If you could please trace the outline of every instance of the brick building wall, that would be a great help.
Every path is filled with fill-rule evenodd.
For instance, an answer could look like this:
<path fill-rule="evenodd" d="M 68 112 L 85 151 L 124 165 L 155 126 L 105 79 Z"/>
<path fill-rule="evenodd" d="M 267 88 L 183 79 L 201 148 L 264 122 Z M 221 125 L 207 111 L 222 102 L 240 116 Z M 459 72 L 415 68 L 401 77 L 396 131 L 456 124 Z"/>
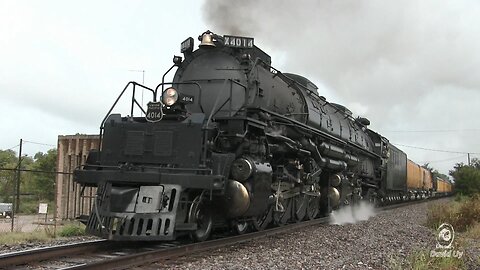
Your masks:
<path fill-rule="evenodd" d="M 58 138 L 57 172 L 64 172 L 57 174 L 56 182 L 56 215 L 57 219 L 64 220 L 73 219 L 81 215 L 88 215 L 92 209 L 96 188 L 87 187 L 83 191 L 81 186 L 73 181 L 73 172 L 75 168 L 85 163 L 87 157 L 90 150 L 94 149 L 98 149 L 99 143 L 99 135 L 60 135 Z"/>

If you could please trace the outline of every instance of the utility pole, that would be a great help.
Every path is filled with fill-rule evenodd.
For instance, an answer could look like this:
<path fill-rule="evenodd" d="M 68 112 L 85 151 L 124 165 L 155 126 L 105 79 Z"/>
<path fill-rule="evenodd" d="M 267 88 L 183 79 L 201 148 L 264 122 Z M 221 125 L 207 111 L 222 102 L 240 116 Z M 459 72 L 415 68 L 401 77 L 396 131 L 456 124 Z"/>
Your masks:
<path fill-rule="evenodd" d="M 468 166 L 471 166 L 470 155 L 470 153 L 467 153 L 468 159 Z"/>
<path fill-rule="evenodd" d="M 141 104 L 143 108 L 144 100 L 144 88 L 142 88 L 142 91 Z M 145 70 L 142 70 L 142 85 L 145 85 L 144 80 L 145 74 Z M 143 114 L 144 113 L 141 113 L 141 117 Z"/>
<path fill-rule="evenodd" d="M 20 194 L 20 193 L 21 171 L 22 151 L 22 147 L 23 141 L 21 138 L 20 141 L 19 153 L 17 169 L 16 186 L 16 195 L 15 210 L 18 214 L 19 210 Z"/>

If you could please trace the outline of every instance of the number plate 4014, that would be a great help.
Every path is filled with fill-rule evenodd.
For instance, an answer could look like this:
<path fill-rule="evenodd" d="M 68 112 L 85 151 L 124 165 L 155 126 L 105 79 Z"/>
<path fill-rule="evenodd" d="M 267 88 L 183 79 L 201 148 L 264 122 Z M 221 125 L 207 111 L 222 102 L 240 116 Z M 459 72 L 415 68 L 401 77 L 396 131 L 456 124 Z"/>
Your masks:
<path fill-rule="evenodd" d="M 224 45 L 228 47 L 243 48 L 253 48 L 254 44 L 254 39 L 252 38 L 235 36 L 231 36 L 225 35 L 224 38 Z"/>
<path fill-rule="evenodd" d="M 149 122 L 156 122 L 160 121 L 163 117 L 162 103 L 160 102 L 149 102 L 147 105 L 147 111 L 145 117 L 145 119 Z"/>

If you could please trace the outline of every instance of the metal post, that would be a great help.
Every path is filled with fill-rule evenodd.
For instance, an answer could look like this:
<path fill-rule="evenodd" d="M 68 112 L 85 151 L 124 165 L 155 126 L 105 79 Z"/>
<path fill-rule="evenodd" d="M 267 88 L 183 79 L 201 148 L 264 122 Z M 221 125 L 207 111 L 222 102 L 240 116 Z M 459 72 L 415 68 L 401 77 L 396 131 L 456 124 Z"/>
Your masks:
<path fill-rule="evenodd" d="M 470 155 L 470 153 L 467 153 L 468 159 L 468 166 L 471 166 Z"/>
<path fill-rule="evenodd" d="M 19 153 L 17 170 L 16 185 L 16 197 L 15 210 L 18 214 L 19 211 L 20 199 L 20 193 L 21 171 L 22 151 L 22 147 L 23 141 L 24 140 L 20 139 L 20 144 Z"/>
<path fill-rule="evenodd" d="M 144 86 L 145 84 L 144 80 L 145 76 L 145 70 L 130 70 L 128 71 L 135 72 L 142 72 L 142 86 Z M 146 90 L 142 87 L 141 101 L 141 105 L 143 108 L 144 100 L 144 90 Z M 143 112 L 139 112 L 141 113 L 141 116 L 143 116 Z"/>
<path fill-rule="evenodd" d="M 145 90 L 142 86 L 142 91 L 141 102 L 142 107 L 143 109 L 144 101 L 144 90 Z M 142 70 L 142 85 L 143 87 L 145 85 L 144 80 L 145 74 L 145 70 Z M 141 112 L 141 116 L 143 116 L 143 112 Z"/>
<path fill-rule="evenodd" d="M 12 183 L 13 181 L 12 190 L 12 201 L 11 216 L 11 232 L 15 231 L 14 230 L 14 226 L 15 212 L 15 195 L 16 185 L 15 181 L 16 177 L 16 173 L 15 170 L 12 174 Z"/>
<path fill-rule="evenodd" d="M 57 192 L 55 192 L 54 207 L 53 219 L 54 223 L 53 228 L 54 226 L 53 233 L 53 237 L 56 238 L 57 221 L 58 213 L 57 202 L 58 196 L 58 190 L 57 191 L 58 186 L 58 178 L 57 176 L 54 184 L 54 190 L 56 190 Z M 60 140 L 58 144 L 59 146 L 60 144 Z M 57 147 L 58 150 L 61 147 Z M 58 172 L 57 170 L 57 175 L 58 177 Z M 63 171 L 63 168 L 60 169 Z M 60 151 L 56 152 L 59 153 L 59 152 Z M 58 162 L 57 165 L 58 167 Z M 63 178 L 62 179 L 63 181 Z"/>

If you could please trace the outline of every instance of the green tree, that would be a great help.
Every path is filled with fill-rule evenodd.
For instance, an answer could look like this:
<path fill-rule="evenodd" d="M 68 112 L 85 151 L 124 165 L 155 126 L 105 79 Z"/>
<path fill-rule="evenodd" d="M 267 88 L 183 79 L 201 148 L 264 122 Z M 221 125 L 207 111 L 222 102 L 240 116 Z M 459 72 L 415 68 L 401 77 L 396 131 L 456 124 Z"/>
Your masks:
<path fill-rule="evenodd" d="M 29 190 L 31 190 L 37 195 L 39 200 L 53 201 L 55 196 L 55 173 L 34 173 L 32 177 Z M 29 169 L 40 171 L 47 172 L 54 172 L 56 168 L 57 156 L 57 149 L 51 149 L 46 153 L 38 152 L 34 157 L 34 162 Z"/>
<path fill-rule="evenodd" d="M 0 150 L 0 166 L 1 168 L 5 168 L 9 166 L 6 165 L 15 164 L 17 163 L 17 157 L 15 151 L 11 150 Z"/>
<path fill-rule="evenodd" d="M 433 176 L 435 180 L 437 176 L 438 177 L 445 180 L 449 180 L 449 177 L 446 175 L 439 172 L 438 170 L 431 167 L 429 163 L 425 163 L 422 167 L 430 171 L 433 175 Z"/>
<path fill-rule="evenodd" d="M 11 197 L 13 193 L 14 175 L 14 171 L 0 170 L 0 202 L 11 202 Z M 18 160 L 16 154 L 13 150 L 0 150 L 0 168 L 5 169 L 16 168 Z"/>
<path fill-rule="evenodd" d="M 455 191 L 463 195 L 471 196 L 480 193 L 480 159 L 473 159 L 471 165 L 466 165 L 463 163 L 458 163 L 455 165 L 453 170 L 451 170 L 449 174 L 455 179 Z"/>

